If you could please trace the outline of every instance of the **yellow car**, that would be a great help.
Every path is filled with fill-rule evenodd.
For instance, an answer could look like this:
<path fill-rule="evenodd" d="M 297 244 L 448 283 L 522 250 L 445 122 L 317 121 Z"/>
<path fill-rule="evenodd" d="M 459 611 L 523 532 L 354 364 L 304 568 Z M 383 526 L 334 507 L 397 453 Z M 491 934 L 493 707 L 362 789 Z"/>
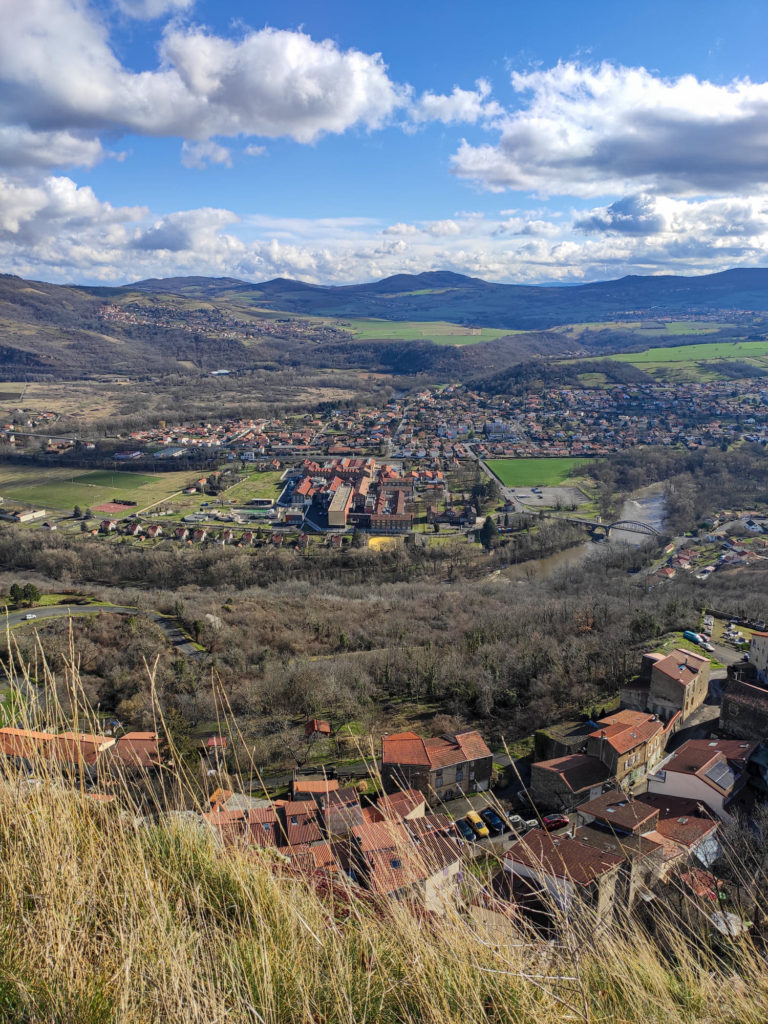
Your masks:
<path fill-rule="evenodd" d="M 470 826 L 478 838 L 484 838 L 489 836 L 489 830 L 477 812 L 473 810 L 466 814 L 465 820 Z"/>

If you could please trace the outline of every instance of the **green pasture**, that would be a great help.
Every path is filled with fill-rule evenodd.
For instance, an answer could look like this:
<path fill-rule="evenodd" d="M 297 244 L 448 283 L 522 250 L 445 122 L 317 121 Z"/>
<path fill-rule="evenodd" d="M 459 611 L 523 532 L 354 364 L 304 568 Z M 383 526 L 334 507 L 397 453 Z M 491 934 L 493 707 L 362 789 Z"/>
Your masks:
<path fill-rule="evenodd" d="M 188 472 L 171 472 L 152 475 L 109 470 L 95 471 L 71 470 L 61 467 L 27 466 L 8 465 L 0 462 L 0 494 L 9 505 L 14 501 L 58 511 L 70 511 L 78 504 L 83 510 L 109 502 L 114 499 L 137 502 L 136 509 L 128 508 L 116 515 L 126 515 L 162 500 L 189 485 L 195 474 Z"/>
<path fill-rule="evenodd" d="M 646 321 L 610 321 L 575 323 L 554 328 L 555 332 L 579 335 L 587 331 L 595 331 L 616 330 L 636 332 L 641 338 L 652 337 L 708 335 L 715 333 L 732 325 L 719 322 L 685 320 L 677 321 L 650 320 Z"/>
<path fill-rule="evenodd" d="M 556 486 L 565 483 L 574 467 L 584 465 L 586 460 L 570 457 L 540 458 L 494 459 L 486 460 L 486 466 L 508 487 Z"/>
<path fill-rule="evenodd" d="M 736 342 L 717 342 L 678 346 L 649 348 L 640 352 L 618 354 L 607 357 L 614 361 L 627 362 L 640 367 L 650 364 L 673 363 L 685 363 L 716 360 L 743 361 L 747 359 L 763 360 L 768 358 L 768 341 L 738 341 Z"/>
<path fill-rule="evenodd" d="M 380 319 L 351 319 L 346 322 L 358 340 L 401 340 L 405 341 L 430 340 L 442 345 L 465 345 L 481 343 L 520 332 L 503 329 L 483 328 L 474 328 L 442 321 L 430 322 L 398 322 Z"/>

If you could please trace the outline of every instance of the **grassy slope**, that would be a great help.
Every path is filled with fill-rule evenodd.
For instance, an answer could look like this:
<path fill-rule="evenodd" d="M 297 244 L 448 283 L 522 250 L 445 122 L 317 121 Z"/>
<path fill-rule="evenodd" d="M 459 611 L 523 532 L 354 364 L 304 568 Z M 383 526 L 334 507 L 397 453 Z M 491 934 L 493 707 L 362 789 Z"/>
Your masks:
<path fill-rule="evenodd" d="M 395 901 L 378 906 L 353 896 L 320 894 L 266 854 L 223 855 L 211 837 L 188 824 L 135 828 L 121 826 L 115 808 L 92 806 L 87 799 L 41 788 L 19 801 L 12 783 L 0 782 L 0 936 L 0 1021 L 85 1024 L 149 1024 L 154 1021 L 358 1024 L 402 1024 L 406 1021 L 464 1024 L 621 1020 L 631 1022 L 758 1024 L 768 998 L 768 980 L 757 957 L 744 948 L 739 964 L 747 983 L 736 983 L 702 947 L 687 952 L 681 937 L 676 942 L 677 965 L 666 960 L 635 926 L 600 936 L 585 927 L 549 949 L 510 923 L 506 934 L 490 934 L 457 912 L 423 923 Z"/>
<path fill-rule="evenodd" d="M 223 849 L 196 817 L 137 817 L 131 806 L 137 789 L 118 779 L 116 804 L 95 803 L 42 762 L 33 765 L 38 785 L 22 784 L 4 757 L 0 761 L 0 1024 L 214 1024 L 406 1024 L 560 1024 L 564 1021 L 688 1024 L 764 1024 L 768 981 L 761 953 L 746 942 L 718 958 L 705 933 L 672 920 L 668 954 L 631 920 L 610 931 L 597 929 L 589 913 L 578 925 L 563 922 L 559 941 L 546 944 L 517 917 L 492 931 L 448 903 L 441 917 L 414 914 L 405 902 L 378 900 L 339 877 L 333 889 L 322 879 L 308 880 L 268 851 Z M 173 805 L 195 806 L 191 782 L 168 774 L 149 809 L 161 813 Z M 61 682 L 68 693 L 83 695 L 75 667 L 66 665 Z M 45 673 L 48 715 L 54 715 L 52 677 Z M 78 725 L 91 730 L 95 724 L 84 707 Z"/>

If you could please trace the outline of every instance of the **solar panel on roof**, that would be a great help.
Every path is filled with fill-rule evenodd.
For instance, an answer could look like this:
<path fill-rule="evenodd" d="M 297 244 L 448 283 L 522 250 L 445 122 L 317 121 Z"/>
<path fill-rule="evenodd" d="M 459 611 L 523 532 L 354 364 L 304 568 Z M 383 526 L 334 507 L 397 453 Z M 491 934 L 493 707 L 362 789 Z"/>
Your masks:
<path fill-rule="evenodd" d="M 735 774 L 727 764 L 717 763 L 705 773 L 706 777 L 719 787 L 726 790 L 730 789 L 735 781 Z"/>

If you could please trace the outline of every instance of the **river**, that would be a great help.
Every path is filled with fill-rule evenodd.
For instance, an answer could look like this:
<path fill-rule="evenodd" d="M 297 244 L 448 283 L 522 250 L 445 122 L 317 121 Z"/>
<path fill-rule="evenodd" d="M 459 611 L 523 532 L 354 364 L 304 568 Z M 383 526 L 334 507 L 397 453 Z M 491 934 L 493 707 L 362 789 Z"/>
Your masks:
<path fill-rule="evenodd" d="M 646 535 L 623 531 L 615 530 L 608 541 L 597 543 L 591 540 L 540 559 L 535 559 L 510 567 L 502 572 L 508 579 L 519 580 L 550 577 L 561 570 L 578 564 L 605 544 L 629 544 L 635 546 L 643 543 L 648 539 Z M 624 501 L 616 521 L 627 520 L 646 523 L 662 530 L 665 511 L 664 483 L 657 483 L 640 489 Z"/>

